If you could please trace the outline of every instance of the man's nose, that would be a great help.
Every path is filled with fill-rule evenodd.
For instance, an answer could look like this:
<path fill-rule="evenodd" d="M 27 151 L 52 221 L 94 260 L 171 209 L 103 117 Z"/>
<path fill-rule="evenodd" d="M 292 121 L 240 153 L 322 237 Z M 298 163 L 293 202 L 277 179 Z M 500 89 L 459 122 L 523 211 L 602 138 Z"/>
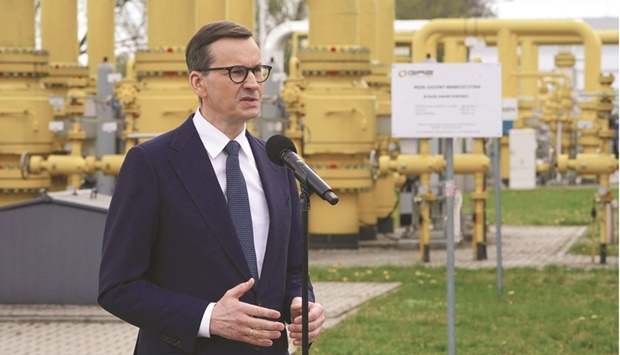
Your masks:
<path fill-rule="evenodd" d="M 248 74 L 246 79 L 243 84 L 246 87 L 251 87 L 255 88 L 259 87 L 259 84 L 253 71 L 248 71 Z"/>

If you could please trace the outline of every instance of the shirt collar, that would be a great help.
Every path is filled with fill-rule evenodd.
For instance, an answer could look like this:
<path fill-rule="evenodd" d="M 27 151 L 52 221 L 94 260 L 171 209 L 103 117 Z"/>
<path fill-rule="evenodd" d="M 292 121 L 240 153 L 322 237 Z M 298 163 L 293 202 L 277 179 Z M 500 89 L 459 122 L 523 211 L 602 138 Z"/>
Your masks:
<path fill-rule="evenodd" d="M 193 122 L 204 145 L 208 153 L 212 159 L 217 157 L 223 150 L 230 140 L 227 136 L 205 119 L 202 115 L 199 108 L 198 108 L 193 118 Z M 246 126 L 244 123 L 244 128 L 234 140 L 240 144 L 241 148 L 247 155 L 252 156 L 250 146 L 246 134 Z"/>

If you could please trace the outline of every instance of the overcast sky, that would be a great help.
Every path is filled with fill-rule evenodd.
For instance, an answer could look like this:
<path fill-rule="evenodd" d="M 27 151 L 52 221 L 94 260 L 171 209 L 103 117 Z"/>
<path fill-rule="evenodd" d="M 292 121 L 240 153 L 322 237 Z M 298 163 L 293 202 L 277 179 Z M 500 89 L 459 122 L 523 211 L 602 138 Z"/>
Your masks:
<path fill-rule="evenodd" d="M 528 19 L 551 18 L 580 18 L 603 17 L 619 17 L 620 11 L 620 0 L 495 0 L 493 6 L 499 18 L 519 18 Z"/>

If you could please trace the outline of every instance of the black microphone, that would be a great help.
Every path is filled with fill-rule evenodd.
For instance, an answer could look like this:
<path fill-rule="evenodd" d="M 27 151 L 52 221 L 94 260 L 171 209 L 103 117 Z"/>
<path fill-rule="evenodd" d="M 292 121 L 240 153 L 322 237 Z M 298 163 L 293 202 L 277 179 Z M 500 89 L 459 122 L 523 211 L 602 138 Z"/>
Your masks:
<path fill-rule="evenodd" d="M 282 166 L 286 166 L 293 171 L 295 176 L 304 187 L 308 188 L 332 205 L 337 204 L 339 200 L 338 196 L 331 189 L 316 173 L 313 169 L 308 166 L 296 153 L 297 152 L 293 142 L 288 138 L 282 135 L 274 135 L 269 138 L 266 143 L 266 148 L 267 154 L 270 160 L 275 163 Z"/>

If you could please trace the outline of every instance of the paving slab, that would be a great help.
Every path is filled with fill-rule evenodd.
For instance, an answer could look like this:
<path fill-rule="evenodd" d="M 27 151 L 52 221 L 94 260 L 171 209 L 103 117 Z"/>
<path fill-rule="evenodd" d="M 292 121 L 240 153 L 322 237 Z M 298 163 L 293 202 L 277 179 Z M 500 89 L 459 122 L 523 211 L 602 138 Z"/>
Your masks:
<path fill-rule="evenodd" d="M 56 355 L 89 354 L 96 355 L 131 354 L 136 340 L 137 328 L 119 320 L 98 306 L 68 305 L 0 305 L 0 354 Z M 387 293 L 399 287 L 401 283 L 379 283 L 361 282 L 357 283 L 337 282 L 316 282 L 314 286 L 316 296 L 325 309 L 327 320 L 325 324 L 326 328 L 332 327 L 356 310 L 359 306 L 373 298 Z M 291 346 L 290 353 L 295 353 L 298 348 Z"/>

